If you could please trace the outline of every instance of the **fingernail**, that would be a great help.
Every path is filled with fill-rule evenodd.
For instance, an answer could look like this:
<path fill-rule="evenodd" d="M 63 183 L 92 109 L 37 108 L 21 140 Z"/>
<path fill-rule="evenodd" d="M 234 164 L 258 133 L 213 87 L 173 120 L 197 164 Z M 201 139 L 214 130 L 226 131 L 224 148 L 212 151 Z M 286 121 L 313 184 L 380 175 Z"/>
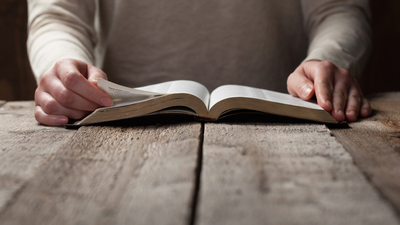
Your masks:
<path fill-rule="evenodd" d="M 68 119 L 64 118 L 60 117 L 62 118 L 57 118 L 56 121 L 57 124 L 63 125 L 67 123 L 68 121 Z"/>
<path fill-rule="evenodd" d="M 362 110 L 364 114 L 368 115 L 370 112 L 371 111 L 367 108 L 363 108 Z"/>
<path fill-rule="evenodd" d="M 330 100 L 326 100 L 325 103 L 329 108 L 331 111 L 333 107 L 331 101 Z"/>
<path fill-rule="evenodd" d="M 312 88 L 311 87 L 307 85 L 307 86 L 304 87 L 302 91 L 303 97 L 307 97 L 310 93 L 312 90 Z"/>
<path fill-rule="evenodd" d="M 345 118 L 344 114 L 342 110 L 338 110 L 337 113 L 343 118 L 341 119 L 345 119 Z"/>
<path fill-rule="evenodd" d="M 110 98 L 104 97 L 102 99 L 101 97 L 100 103 L 101 101 L 101 105 L 106 106 L 111 106 L 112 104 L 112 100 Z"/>
<path fill-rule="evenodd" d="M 356 111 L 349 111 L 348 114 L 349 114 L 356 119 L 357 117 L 357 116 L 355 112 Z"/>

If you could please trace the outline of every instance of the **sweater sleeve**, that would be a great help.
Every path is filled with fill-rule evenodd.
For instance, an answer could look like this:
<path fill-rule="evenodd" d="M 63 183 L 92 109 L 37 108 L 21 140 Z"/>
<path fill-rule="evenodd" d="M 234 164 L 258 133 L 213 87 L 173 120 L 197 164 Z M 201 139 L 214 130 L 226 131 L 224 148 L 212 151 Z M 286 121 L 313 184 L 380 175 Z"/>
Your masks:
<path fill-rule="evenodd" d="M 359 78 L 369 56 L 371 47 L 371 31 L 369 23 L 370 17 L 369 4 L 368 0 L 302 0 L 302 7 L 304 18 L 304 23 L 305 29 L 309 36 L 309 46 L 307 56 L 304 61 L 313 60 L 326 60 L 330 61 L 338 67 L 348 70 L 353 77 Z"/>
<path fill-rule="evenodd" d="M 39 83 L 41 76 L 52 68 L 58 59 L 68 58 L 72 58 L 84 61 L 93 65 L 94 59 L 94 48 L 97 41 L 94 26 L 94 21 L 96 5 L 94 0 L 28 0 L 28 36 L 27 45 L 29 58 L 37 83 Z"/>

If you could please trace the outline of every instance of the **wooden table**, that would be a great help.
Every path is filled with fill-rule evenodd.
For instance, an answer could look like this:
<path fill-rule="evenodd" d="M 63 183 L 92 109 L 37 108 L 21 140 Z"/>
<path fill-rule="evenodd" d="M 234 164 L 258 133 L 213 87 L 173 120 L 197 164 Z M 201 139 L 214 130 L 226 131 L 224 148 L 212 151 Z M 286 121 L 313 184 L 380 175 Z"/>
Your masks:
<path fill-rule="evenodd" d="M 400 93 L 385 93 L 371 96 L 373 115 L 369 118 L 352 123 L 348 129 L 328 128 L 324 125 L 287 120 L 262 118 L 244 122 L 200 123 L 192 120 L 178 122 L 164 121 L 147 124 L 108 126 L 89 126 L 74 130 L 38 125 L 33 116 L 34 102 L 0 102 L 0 224 L 204 224 L 400 224 Z"/>

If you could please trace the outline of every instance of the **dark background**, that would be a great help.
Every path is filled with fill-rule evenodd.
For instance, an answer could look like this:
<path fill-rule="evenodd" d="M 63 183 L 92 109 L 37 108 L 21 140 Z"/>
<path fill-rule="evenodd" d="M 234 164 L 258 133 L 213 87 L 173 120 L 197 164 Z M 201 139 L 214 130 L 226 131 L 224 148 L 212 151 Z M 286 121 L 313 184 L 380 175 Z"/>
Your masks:
<path fill-rule="evenodd" d="M 34 91 L 36 87 L 36 83 L 31 71 L 26 51 L 27 27 L 27 4 L 25 0 L 0 0 L 0 100 L 32 100 L 34 95 Z M 370 0 L 371 9 L 373 18 L 371 23 L 373 30 L 373 52 L 360 82 L 362 88 L 365 94 L 390 91 L 400 91 L 400 73 L 398 68 L 400 65 L 400 0 Z"/>

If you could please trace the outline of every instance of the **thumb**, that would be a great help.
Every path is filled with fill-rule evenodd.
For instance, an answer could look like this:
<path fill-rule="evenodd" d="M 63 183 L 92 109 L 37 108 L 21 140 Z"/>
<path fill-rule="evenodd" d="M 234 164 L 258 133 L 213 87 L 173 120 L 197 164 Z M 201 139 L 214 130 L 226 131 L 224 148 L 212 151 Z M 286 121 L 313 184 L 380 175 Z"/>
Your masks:
<path fill-rule="evenodd" d="M 288 91 L 292 96 L 299 97 L 306 100 L 310 99 L 314 94 L 315 92 L 314 86 L 312 81 L 307 78 L 305 74 L 303 69 L 299 67 L 298 69 L 297 69 L 288 77 L 287 82 L 287 87 Z"/>
<path fill-rule="evenodd" d="M 88 71 L 87 77 L 88 81 L 94 85 L 97 86 L 97 79 L 100 78 L 107 80 L 108 80 L 108 78 L 106 74 L 101 70 L 94 66 L 90 65 L 88 65 L 87 73 Z"/>

